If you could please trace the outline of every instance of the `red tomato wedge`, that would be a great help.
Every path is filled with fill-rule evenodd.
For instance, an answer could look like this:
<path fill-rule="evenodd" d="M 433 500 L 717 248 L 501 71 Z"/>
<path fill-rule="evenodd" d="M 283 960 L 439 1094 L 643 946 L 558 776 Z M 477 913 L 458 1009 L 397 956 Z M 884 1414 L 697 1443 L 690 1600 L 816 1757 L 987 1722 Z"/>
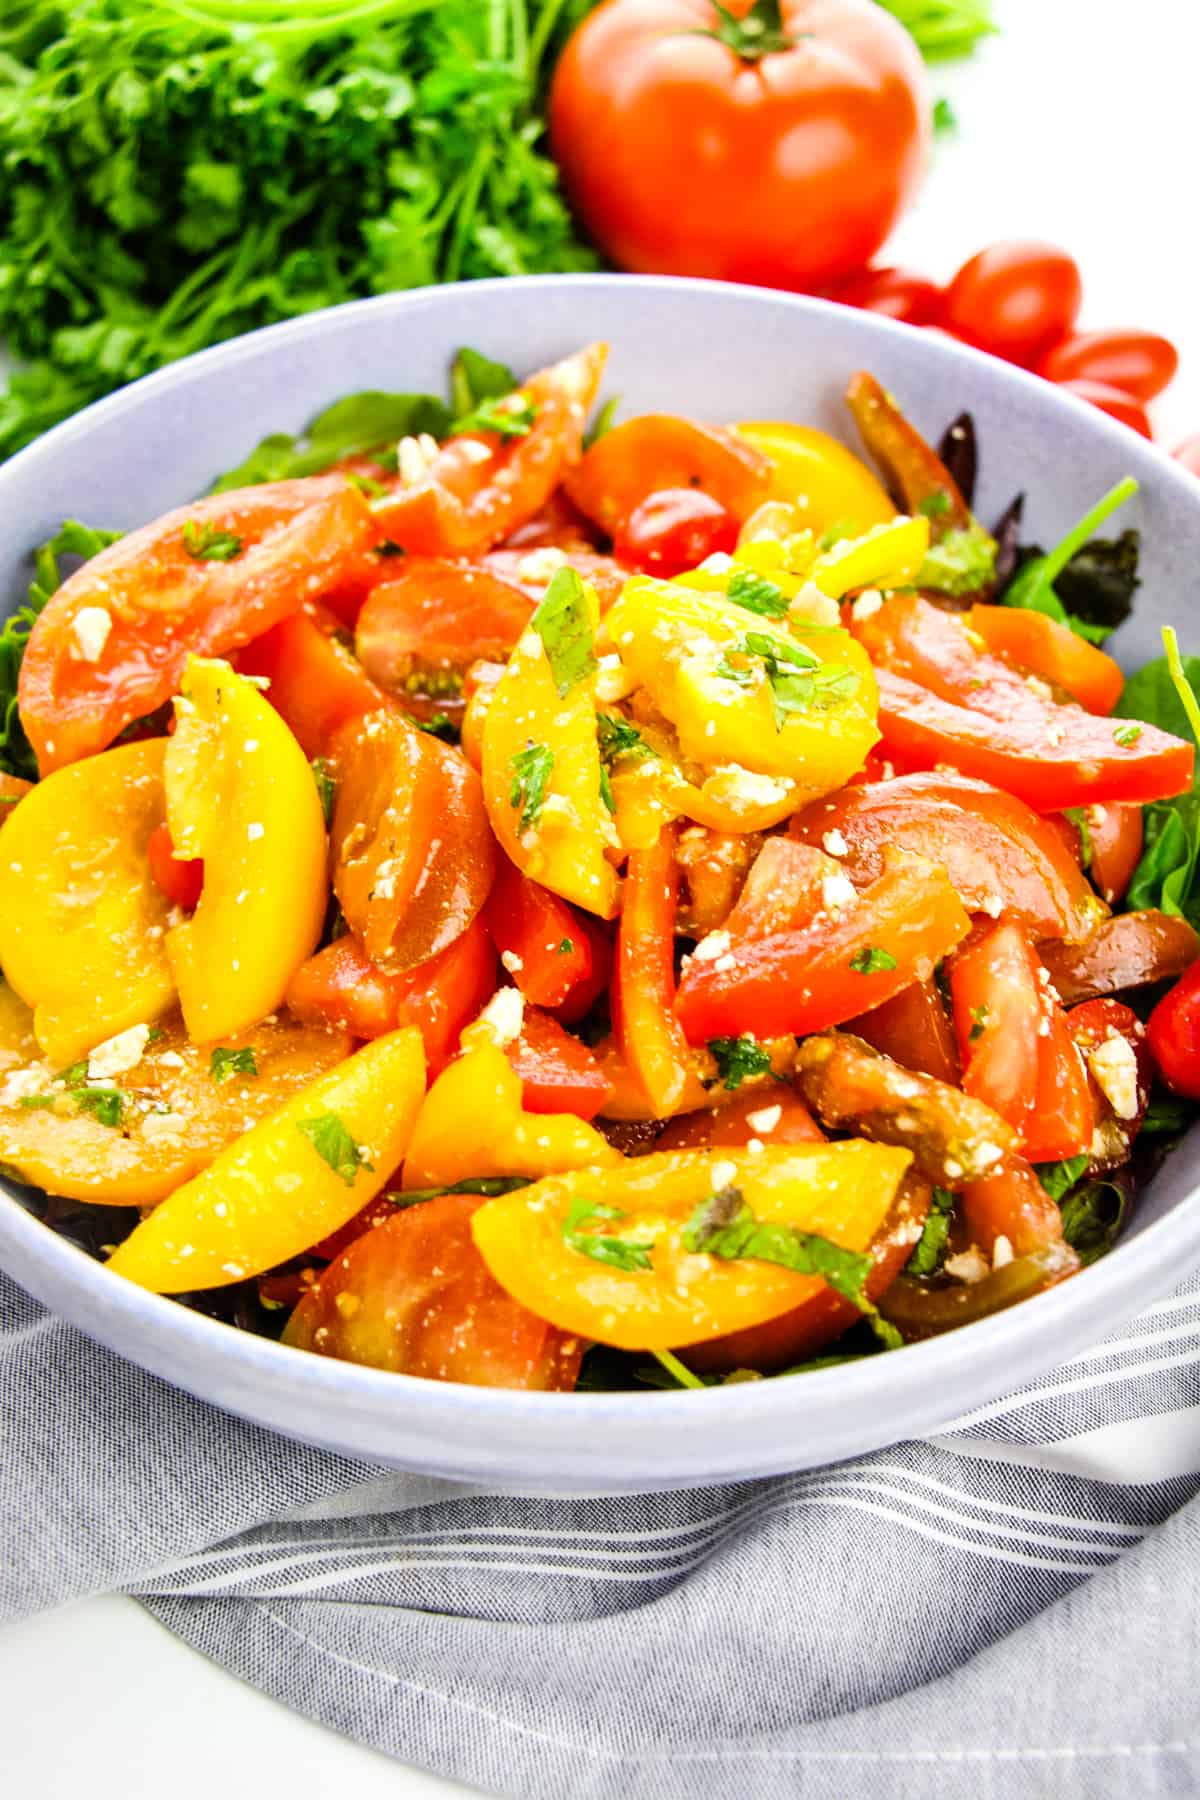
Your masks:
<path fill-rule="evenodd" d="M 933 979 L 914 982 L 884 1004 L 849 1022 L 847 1028 L 881 1053 L 909 1069 L 920 1071 L 952 1086 L 959 1085 L 960 1065 L 951 1022 L 938 985 Z"/>
<path fill-rule="evenodd" d="M 962 1092 L 985 1103 L 1021 1134 L 1030 1122 L 1038 1092 L 1040 1044 L 1039 1029 L 1043 1016 L 1041 970 L 1026 934 L 1015 924 L 1001 923 L 979 934 L 954 957 L 949 969 L 955 1031 L 963 1067 Z"/>
<path fill-rule="evenodd" d="M 332 741 L 331 761 L 337 789 L 331 836 L 334 890 L 350 927 L 372 961 L 390 973 L 401 973 L 437 954 L 463 932 L 480 911 L 491 889 L 498 853 L 485 812 L 480 777 L 460 753 L 422 732 L 397 713 L 376 712 L 347 723 Z"/>
<path fill-rule="evenodd" d="M 1068 1159 L 1090 1149 L 1095 1129 L 1095 1111 L 1088 1074 L 1063 1008 L 1045 993 L 1039 1050 L 1038 1076 L 1033 1110 L 1024 1130 L 1022 1148 L 1028 1161 L 1047 1162 Z"/>
<path fill-rule="evenodd" d="M 990 1258 L 1000 1237 L 1005 1238 L 1016 1257 L 1024 1256 L 1047 1245 L 1062 1243 L 1062 1223 L 1058 1205 L 1050 1198 L 1027 1160 L 1011 1156 L 988 1174 L 968 1184 L 961 1192 L 962 1215 L 973 1242 Z"/>
<path fill-rule="evenodd" d="M 147 843 L 147 852 L 151 873 L 157 885 L 172 903 L 188 911 L 194 911 L 199 901 L 204 881 L 204 865 L 202 859 L 180 859 L 176 857 L 168 828 L 165 822 L 153 829 Z"/>
<path fill-rule="evenodd" d="M 488 569 L 434 557 L 405 557 L 395 578 L 378 583 L 359 612 L 355 640 L 356 655 L 369 676 L 383 689 L 398 694 L 446 673 L 460 674 L 475 660 L 502 661 L 513 647 L 532 614 L 533 604 L 525 592 Z"/>
<path fill-rule="evenodd" d="M 628 420 L 603 435 L 568 474 L 564 484 L 573 502 L 608 535 L 614 538 L 637 507 L 652 494 L 665 490 L 700 489 L 741 523 L 768 497 L 773 465 L 760 451 L 727 430 L 672 415 L 648 414 Z"/>
<path fill-rule="evenodd" d="M 371 680 L 349 649 L 334 634 L 339 624 L 332 615 L 300 612 L 284 620 L 237 654 L 239 671 L 268 679 L 267 696 L 311 759 L 325 753 L 335 733 L 349 720 L 391 705 L 387 695 Z"/>
<path fill-rule="evenodd" d="M 429 463 L 426 474 L 374 503 L 373 510 L 384 535 L 416 555 L 472 556 L 499 543 L 545 504 L 580 453 L 585 422 L 594 402 L 607 357 L 607 345 L 595 344 L 531 377 L 518 392 L 533 408 L 533 423 L 527 434 L 503 440 L 497 435 L 471 434 L 447 441 Z"/>
<path fill-rule="evenodd" d="M 846 873 L 860 886 L 878 877 L 887 845 L 910 849 L 942 863 L 966 910 L 1014 917 L 1040 937 L 1080 940 L 1093 930 L 1102 908 L 1056 827 L 1019 800 L 989 784 L 951 773 L 925 772 L 849 787 L 794 816 L 790 832 L 810 845 L 841 838 L 847 849 L 839 860 Z"/>
<path fill-rule="evenodd" d="M 457 1050 L 459 1035 L 490 999 L 496 987 L 496 957 L 482 920 L 477 920 L 441 953 L 402 974 L 388 974 L 375 966 L 352 935 L 343 936 L 316 953 L 294 975 L 284 998 L 291 1011 L 302 1021 L 341 1027 L 360 1039 L 376 1038 L 408 1024 L 421 1030 L 431 1075 L 436 1074 Z"/>
<path fill-rule="evenodd" d="M 879 878 L 860 894 L 856 903 L 814 920 L 807 926 L 735 946 L 726 958 L 690 962 L 681 978 L 676 1009 L 688 1041 L 699 1044 L 713 1037 L 751 1032 L 760 1038 L 814 1032 L 845 1021 L 893 997 L 915 979 L 928 979 L 937 961 L 966 937 L 971 924 L 944 871 L 937 865 L 903 850 L 889 849 Z"/>
<path fill-rule="evenodd" d="M 561 1009 L 563 1018 L 580 1018 L 606 983 L 611 960 L 606 937 L 568 903 L 516 869 L 505 856 L 498 857 L 495 881 L 484 914 L 494 943 L 512 979 L 529 1003 L 542 1008 Z"/>
<path fill-rule="evenodd" d="M 1107 904 L 1114 905 L 1124 897 L 1141 857 L 1144 845 L 1144 821 L 1142 809 L 1139 805 L 1112 805 L 1089 807 L 1084 818 L 1090 857 L 1089 872 L 1092 881 Z"/>
<path fill-rule="evenodd" d="M 302 1299 L 286 1326 L 283 1341 L 290 1346 L 399 1373 L 492 1387 L 564 1391 L 574 1388 L 583 1347 L 578 1337 L 561 1333 L 509 1296 L 492 1277 L 472 1240 L 470 1219 L 483 1201 L 474 1195 L 445 1195 L 405 1209 L 360 1235 L 328 1268 L 318 1284 Z"/>
<path fill-rule="evenodd" d="M 674 939 L 678 885 L 674 827 L 664 827 L 653 847 L 630 852 L 620 916 L 611 1000 L 615 1042 L 622 1058 L 654 1116 L 666 1116 L 679 1109 L 691 1089 L 696 1091 L 695 1106 L 704 1105 L 704 1092 L 693 1070 L 687 1039 L 675 1012 Z"/>
<path fill-rule="evenodd" d="M 802 928 L 824 907 L 824 882 L 839 874 L 839 864 L 820 850 L 785 836 L 768 837 L 747 875 L 740 894 L 722 926 L 734 943 Z"/>
<path fill-rule="evenodd" d="M 127 725 L 159 708 L 179 687 L 187 655 L 219 656 L 261 635 L 281 619 L 336 587 L 383 535 L 360 493 L 339 476 L 275 483 L 213 496 L 174 511 L 122 538 L 86 563 L 53 595 L 32 629 L 19 675 L 19 712 L 43 774 L 107 747 Z M 103 628 L 102 612 L 109 628 L 93 658 L 83 625 Z M 204 553 L 207 549 L 237 550 L 225 561 Z"/>
<path fill-rule="evenodd" d="M 1056 718 L 1030 695 L 1038 710 L 1031 719 L 998 719 L 944 700 L 914 681 L 877 668 L 879 695 L 878 723 L 886 749 L 911 768 L 947 764 L 1001 788 L 1045 812 L 1098 802 L 1145 802 L 1185 792 L 1191 783 L 1194 747 L 1150 725 L 1126 726 L 1069 707 L 1055 708 Z"/>
<path fill-rule="evenodd" d="M 755 1140 L 774 1145 L 824 1141 L 825 1135 L 799 1094 L 789 1084 L 779 1083 L 768 1088 L 758 1087 L 739 1094 L 720 1106 L 684 1114 L 670 1121 L 654 1143 L 658 1151 L 723 1147 L 743 1148 Z"/>
<path fill-rule="evenodd" d="M 1076 634 L 1069 627 L 1041 613 L 1018 607 L 974 604 L 968 616 L 971 628 L 982 638 L 990 650 L 1069 693 L 1092 714 L 1110 714 L 1125 686 L 1122 671 L 1114 659 Z"/>
<path fill-rule="evenodd" d="M 610 1092 L 610 1084 L 591 1049 L 567 1031 L 554 1017 L 536 1007 L 526 1006 L 520 1035 L 507 1050 L 508 1058 L 522 1082 L 524 1109 L 536 1113 L 569 1113 L 590 1121 L 601 1109 Z"/>

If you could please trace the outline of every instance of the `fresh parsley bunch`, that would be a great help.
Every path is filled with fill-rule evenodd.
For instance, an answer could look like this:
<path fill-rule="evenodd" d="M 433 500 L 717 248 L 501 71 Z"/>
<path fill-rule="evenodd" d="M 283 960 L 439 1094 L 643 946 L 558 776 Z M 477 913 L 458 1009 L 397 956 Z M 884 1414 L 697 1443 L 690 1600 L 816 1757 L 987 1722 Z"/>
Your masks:
<path fill-rule="evenodd" d="M 0 459 L 79 408 L 153 369 L 246 330 L 365 295 L 463 278 L 591 268 L 596 260 L 575 232 L 543 144 L 541 100 L 553 53 L 593 0 L 350 0 L 333 11 L 321 0 L 110 0 L 11 0 L 0 15 L 0 335 L 24 365 L 0 395 Z"/>

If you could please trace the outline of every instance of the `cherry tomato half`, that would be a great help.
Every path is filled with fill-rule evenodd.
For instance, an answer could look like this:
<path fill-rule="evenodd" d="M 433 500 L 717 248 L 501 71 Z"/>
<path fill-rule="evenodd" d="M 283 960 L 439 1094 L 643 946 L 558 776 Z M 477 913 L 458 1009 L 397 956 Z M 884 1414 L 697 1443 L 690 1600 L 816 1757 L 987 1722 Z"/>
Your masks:
<path fill-rule="evenodd" d="M 1064 391 L 1070 392 L 1147 438 L 1152 438 L 1152 431 L 1145 407 L 1142 402 L 1116 387 L 1095 380 L 1081 378 L 1059 382 Z"/>
<path fill-rule="evenodd" d="M 1154 398 L 1166 388 L 1177 371 L 1179 359 L 1175 346 L 1166 337 L 1146 331 L 1129 329 L 1074 333 L 1052 348 L 1040 363 L 1038 373 L 1057 384 L 1081 379 L 1100 382 L 1145 403 Z"/>
<path fill-rule="evenodd" d="M 968 260 L 958 271 L 946 290 L 942 322 L 955 335 L 991 353 L 1019 363 L 1034 363 L 1071 330 L 1082 302 L 1082 284 L 1078 266 L 1065 250 L 1037 241 L 1009 240 L 990 246 Z"/>
<path fill-rule="evenodd" d="M 708 556 L 717 552 L 730 553 L 736 546 L 739 528 L 736 520 L 718 501 L 699 489 L 665 489 L 651 494 L 630 513 L 614 540 L 614 552 L 618 561 L 629 568 L 667 578 L 695 568 Z"/>
<path fill-rule="evenodd" d="M 862 270 L 831 290 L 828 297 L 837 302 L 917 325 L 933 324 L 938 320 L 942 301 L 942 291 L 935 283 L 915 272 L 901 267 L 881 267 Z"/>
<path fill-rule="evenodd" d="M 1151 1051 L 1166 1082 L 1174 1091 L 1190 1098 L 1200 1099 L 1200 963 L 1195 963 L 1153 1010 L 1147 1024 L 1147 1036 Z"/>

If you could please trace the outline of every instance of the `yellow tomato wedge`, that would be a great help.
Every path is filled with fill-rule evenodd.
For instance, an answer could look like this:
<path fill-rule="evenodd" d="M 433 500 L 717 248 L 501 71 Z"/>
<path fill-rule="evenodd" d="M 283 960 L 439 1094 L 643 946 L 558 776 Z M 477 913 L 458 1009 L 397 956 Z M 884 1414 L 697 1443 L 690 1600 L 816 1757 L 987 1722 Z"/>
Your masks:
<path fill-rule="evenodd" d="M 163 818 L 163 739 L 125 744 L 52 773 L 21 800 L 0 835 L 0 964 L 12 989 L 34 1009 L 35 1032 L 42 1049 L 55 1065 L 70 1063 L 100 1042 L 129 1027 L 154 1020 L 173 1004 L 175 988 L 163 941 L 170 904 L 150 876 L 146 843 Z"/>
<path fill-rule="evenodd" d="M 555 629 L 569 630 L 577 642 L 589 643 L 599 612 L 594 594 L 571 569 L 557 574 L 530 626 L 521 637 L 491 695 L 482 726 L 482 778 L 489 821 L 500 844 L 518 868 L 559 895 L 606 919 L 617 911 L 618 878 L 605 852 L 616 840 L 601 792 L 601 762 L 597 743 L 593 673 L 579 663 L 554 666 L 546 644 L 556 642 Z M 568 596 L 560 606 L 555 594 Z"/>
<path fill-rule="evenodd" d="M 32 1010 L 7 983 L 0 982 L 0 1075 L 33 1062 L 41 1055 L 34 1030 Z"/>
<path fill-rule="evenodd" d="M 748 828 L 758 828 L 764 811 L 784 802 L 793 811 L 800 794 L 816 795 L 840 786 L 857 771 L 879 735 L 876 725 L 877 691 L 870 660 L 844 629 L 794 623 L 794 629 L 697 589 L 635 576 L 608 614 L 608 630 L 628 669 L 676 731 L 684 756 L 701 765 L 730 773 L 723 810 L 727 816 L 731 799 L 744 798 Z M 699 821 L 719 827 L 724 820 L 707 816 Z"/>
<path fill-rule="evenodd" d="M 0 1083 L 0 1160 L 49 1193 L 105 1205 L 142 1207 L 162 1200 L 209 1163 L 223 1149 L 296 1092 L 347 1057 L 352 1044 L 347 1034 L 281 1021 L 213 1046 L 193 1045 L 177 1020 L 167 1022 L 128 1069 L 90 1083 L 81 1066 L 63 1073 L 27 1058 Z"/>
<path fill-rule="evenodd" d="M 384 1187 L 403 1158 L 424 1091 L 425 1065 L 421 1035 L 411 1026 L 375 1040 L 306 1087 L 223 1151 L 205 1171 L 166 1198 L 113 1253 L 107 1267 L 154 1292 L 169 1293 L 222 1286 L 262 1272 L 300 1253 L 343 1225 Z"/>
<path fill-rule="evenodd" d="M 322 810 L 311 767 L 288 727 L 253 684 L 221 661 L 191 657 L 187 663 L 176 731 L 166 752 L 165 770 L 168 823 L 177 856 L 205 861 L 204 888 L 194 916 L 168 934 L 167 949 L 190 1035 L 206 1042 L 247 1029 L 280 1005 L 289 979 L 318 945 L 327 903 L 326 840 Z"/>
<path fill-rule="evenodd" d="M 876 527 L 863 536 L 838 542 L 818 556 L 811 568 L 810 578 L 815 586 L 828 597 L 838 599 L 856 589 L 875 587 L 887 589 L 911 586 L 915 581 L 928 552 L 930 537 L 928 518 L 904 516 Z"/>
<path fill-rule="evenodd" d="M 812 529 L 818 536 L 832 526 L 842 525 L 860 532 L 891 519 L 896 511 L 886 492 L 869 468 L 837 439 L 816 428 L 778 421 L 752 421 L 732 427 L 735 434 L 767 457 L 772 465 L 769 499 L 788 503 L 796 509 L 798 527 Z"/>
<path fill-rule="evenodd" d="M 656 1153 L 627 1161 L 619 1170 L 588 1170 L 549 1178 L 485 1204 L 472 1218 L 475 1241 L 492 1275 L 514 1298 L 561 1329 L 622 1349 L 655 1351 L 687 1346 L 761 1324 L 802 1304 L 825 1287 L 824 1279 L 745 1254 L 732 1259 L 691 1250 L 684 1240 L 689 1226 L 714 1197 L 748 1212 L 760 1226 L 813 1235 L 849 1252 L 865 1253 L 887 1214 L 912 1156 L 907 1151 L 860 1141 L 743 1150 Z"/>
<path fill-rule="evenodd" d="M 434 1081 L 417 1120 L 402 1175 L 405 1189 L 451 1186 L 470 1177 L 527 1175 L 531 1177 L 588 1166 L 620 1163 L 620 1154 L 590 1125 L 571 1114 L 527 1114 L 522 1109 L 522 1083 L 501 1048 L 485 1039 L 478 1024 L 464 1034 L 464 1050 Z"/>

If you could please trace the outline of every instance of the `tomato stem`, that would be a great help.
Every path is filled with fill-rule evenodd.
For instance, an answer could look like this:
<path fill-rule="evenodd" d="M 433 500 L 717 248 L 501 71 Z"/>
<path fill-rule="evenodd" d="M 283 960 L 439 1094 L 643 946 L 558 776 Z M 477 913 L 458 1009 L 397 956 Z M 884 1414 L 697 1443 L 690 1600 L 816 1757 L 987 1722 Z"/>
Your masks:
<path fill-rule="evenodd" d="M 716 28 L 702 34 L 711 36 L 729 48 L 743 61 L 753 63 L 768 55 L 791 49 L 798 40 L 786 30 L 782 15 L 781 0 L 756 0 L 747 12 L 739 16 L 717 0 L 713 2 L 717 18 Z"/>

